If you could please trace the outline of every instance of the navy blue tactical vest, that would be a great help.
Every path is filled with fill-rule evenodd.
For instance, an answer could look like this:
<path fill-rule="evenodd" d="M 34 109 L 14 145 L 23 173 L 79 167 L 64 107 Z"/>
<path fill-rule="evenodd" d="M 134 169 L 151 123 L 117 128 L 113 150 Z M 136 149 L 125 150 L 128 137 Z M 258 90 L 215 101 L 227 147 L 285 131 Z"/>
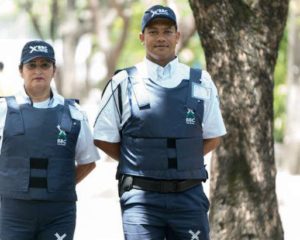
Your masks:
<path fill-rule="evenodd" d="M 11 198 L 31 200 L 70 201 L 77 200 L 75 189 L 75 149 L 80 129 L 80 121 L 72 119 L 69 106 L 74 104 L 74 101 L 66 99 L 64 105 L 58 105 L 53 108 L 49 108 L 45 109 L 35 108 L 30 104 L 26 104 L 18 105 L 14 97 L 6 97 L 7 105 L 7 113 L 3 137 L 2 147 L 0 157 L 0 195 Z"/>
<path fill-rule="evenodd" d="M 176 88 L 165 88 L 158 85 L 150 79 L 144 79 L 138 76 L 137 68 L 131 68 L 127 70 L 128 74 L 128 87 L 129 101 L 131 109 L 131 116 L 122 128 L 121 155 L 117 173 L 160 179 L 207 179 L 207 173 L 204 166 L 203 151 L 202 122 L 203 118 L 204 102 L 193 94 L 195 87 L 200 87 L 201 70 L 191 69 L 190 74 L 190 79 L 184 79 Z"/>

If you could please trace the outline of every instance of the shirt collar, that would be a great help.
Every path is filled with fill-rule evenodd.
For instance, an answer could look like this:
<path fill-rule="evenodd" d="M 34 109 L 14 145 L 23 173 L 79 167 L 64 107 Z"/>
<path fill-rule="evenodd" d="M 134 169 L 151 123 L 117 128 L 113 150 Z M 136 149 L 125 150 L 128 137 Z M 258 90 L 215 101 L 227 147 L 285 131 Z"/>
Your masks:
<path fill-rule="evenodd" d="M 25 90 L 24 85 L 16 95 L 17 101 L 20 104 L 25 104 L 27 103 L 32 104 L 31 98 L 28 96 Z M 48 107 L 54 107 L 58 104 L 61 103 L 62 97 L 54 91 L 51 88 L 50 90 L 50 99 L 48 103 Z"/>
<path fill-rule="evenodd" d="M 163 81 L 163 80 L 172 78 L 178 64 L 178 59 L 177 56 L 174 60 L 170 61 L 167 65 L 163 67 L 153 62 L 146 58 L 144 60 L 146 65 L 148 76 L 151 80 L 156 81 Z"/>

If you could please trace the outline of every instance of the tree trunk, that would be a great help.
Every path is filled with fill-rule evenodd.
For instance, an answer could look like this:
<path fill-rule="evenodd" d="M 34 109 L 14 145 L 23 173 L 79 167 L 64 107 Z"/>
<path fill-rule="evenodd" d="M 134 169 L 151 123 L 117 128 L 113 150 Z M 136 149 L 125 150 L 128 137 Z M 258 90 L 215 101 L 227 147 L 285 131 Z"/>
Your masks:
<path fill-rule="evenodd" d="M 82 85 L 77 81 L 76 74 L 76 70 L 75 55 L 76 49 L 78 42 L 78 38 L 71 34 L 70 34 L 63 36 L 63 56 L 64 62 L 62 74 L 62 78 L 63 80 L 62 84 L 61 93 L 66 97 L 76 98 L 80 98 L 81 96 L 81 87 L 78 86 Z"/>
<path fill-rule="evenodd" d="M 211 207 L 210 212 L 211 234 L 212 240 L 244 240 L 248 239 L 267 240 L 283 240 L 283 231 L 279 214 L 275 186 L 276 171 L 274 160 L 273 125 L 273 76 L 280 39 L 281 39 L 286 21 L 288 5 L 288 0 L 265 0 L 249 1 L 227 0 L 219 1 L 197 0 L 189 0 L 195 17 L 197 27 L 206 56 L 207 68 L 216 84 L 221 98 L 221 106 L 228 134 L 224 137 L 221 145 L 212 161 L 211 170 Z"/>
<path fill-rule="evenodd" d="M 66 97 L 78 98 L 80 95 L 79 87 L 77 81 L 76 76 L 75 53 L 76 49 L 79 39 L 79 28 L 78 21 L 76 17 L 76 5 L 74 0 L 67 0 L 67 6 L 65 10 L 65 14 L 66 18 L 60 29 L 62 37 L 63 43 L 63 68 L 61 69 L 62 81 L 60 85 L 61 89 L 58 89 L 62 95 L 63 94 Z"/>
<path fill-rule="evenodd" d="M 295 109 L 299 109 L 300 95 L 300 44 L 299 46 L 300 38 L 300 27 L 299 23 L 300 17 L 300 0 L 291 0 L 290 11 L 289 34 L 288 67 L 288 81 L 287 104 L 287 110 L 286 131 L 284 140 L 285 148 L 285 162 L 289 171 L 294 174 L 300 174 L 300 112 Z"/>

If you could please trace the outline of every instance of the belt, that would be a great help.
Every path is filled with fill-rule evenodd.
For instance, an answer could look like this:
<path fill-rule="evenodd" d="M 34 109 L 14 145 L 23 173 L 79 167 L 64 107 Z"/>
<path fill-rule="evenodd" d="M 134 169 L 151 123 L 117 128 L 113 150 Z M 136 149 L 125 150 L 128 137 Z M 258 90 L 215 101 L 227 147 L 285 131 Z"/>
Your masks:
<path fill-rule="evenodd" d="M 122 175 L 120 179 L 119 178 L 120 183 L 119 184 L 123 191 L 122 192 L 131 190 L 132 188 L 137 189 L 162 193 L 171 193 L 182 192 L 201 184 L 203 181 L 202 179 L 198 179 L 178 180 L 158 180 L 132 176 Z"/>

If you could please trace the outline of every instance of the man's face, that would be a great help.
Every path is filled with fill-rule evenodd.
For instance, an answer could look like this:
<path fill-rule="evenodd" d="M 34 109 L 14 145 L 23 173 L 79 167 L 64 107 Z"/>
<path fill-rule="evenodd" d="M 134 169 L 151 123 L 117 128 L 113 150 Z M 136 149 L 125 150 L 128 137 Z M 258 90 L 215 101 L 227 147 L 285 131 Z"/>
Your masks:
<path fill-rule="evenodd" d="M 31 92 L 36 92 L 48 90 L 48 88 L 50 92 L 50 84 L 55 72 L 55 68 L 53 62 L 50 61 L 45 58 L 36 58 L 26 63 L 24 63 L 22 68 L 20 70 L 21 75 L 24 80 L 24 83 L 25 89 Z"/>
<path fill-rule="evenodd" d="M 152 61 L 162 66 L 166 65 L 175 58 L 175 49 L 179 39 L 180 35 L 177 31 L 175 26 L 173 22 L 167 19 L 162 18 L 158 18 L 151 21 L 145 29 L 144 32 L 140 34 L 140 38 L 141 42 L 145 45 L 146 53 L 147 58 Z"/>

